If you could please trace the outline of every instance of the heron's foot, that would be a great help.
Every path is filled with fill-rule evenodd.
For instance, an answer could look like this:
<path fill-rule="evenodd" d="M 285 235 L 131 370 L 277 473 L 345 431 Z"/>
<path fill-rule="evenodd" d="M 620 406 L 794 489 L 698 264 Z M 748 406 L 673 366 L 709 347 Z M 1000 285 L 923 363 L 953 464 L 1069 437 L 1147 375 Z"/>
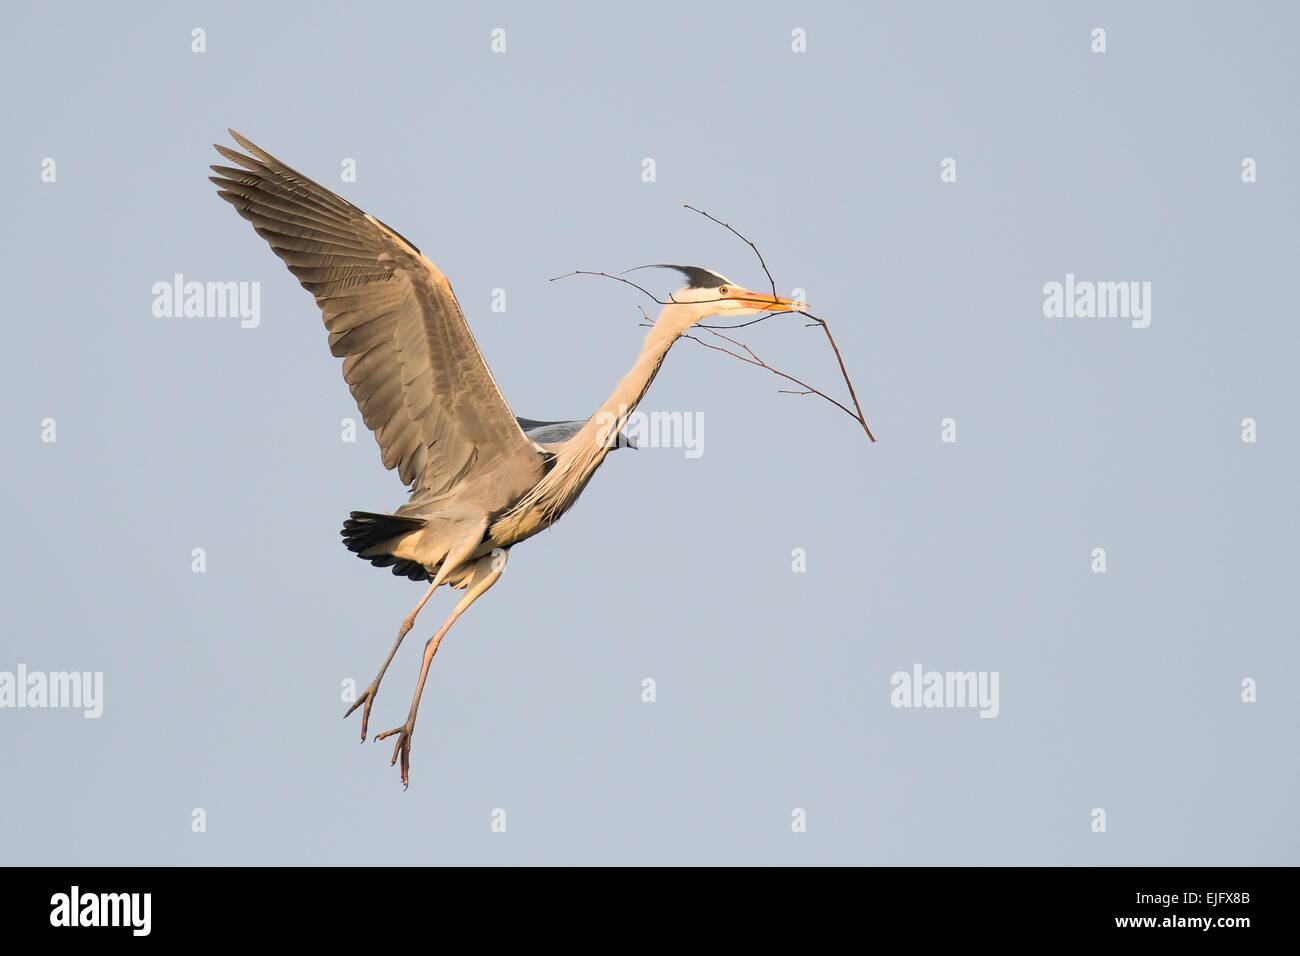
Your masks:
<path fill-rule="evenodd" d="M 394 735 L 398 735 L 390 762 L 390 766 L 397 764 L 400 755 L 401 781 L 404 789 L 409 788 L 409 772 L 411 741 L 414 729 L 414 719 L 409 717 L 407 722 L 402 726 L 388 730 L 376 735 L 375 740 L 377 742 Z"/>
<path fill-rule="evenodd" d="M 361 719 L 361 742 L 365 742 L 367 735 L 368 720 L 379 685 L 378 677 L 362 693 L 343 715 L 345 719 L 360 707 L 363 707 Z"/>

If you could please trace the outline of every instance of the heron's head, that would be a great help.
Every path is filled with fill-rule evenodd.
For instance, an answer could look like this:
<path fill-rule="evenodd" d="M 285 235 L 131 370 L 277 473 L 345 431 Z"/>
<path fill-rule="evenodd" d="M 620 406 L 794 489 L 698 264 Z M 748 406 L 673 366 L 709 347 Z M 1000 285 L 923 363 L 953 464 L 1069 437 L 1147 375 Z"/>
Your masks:
<path fill-rule="evenodd" d="M 666 268 L 675 270 L 683 275 L 687 283 L 669 296 L 670 303 L 681 306 L 694 323 L 713 316 L 732 317 L 750 316 L 773 311 L 792 311 L 807 308 L 803 302 L 752 290 L 733 282 L 715 271 L 701 267 L 663 264 L 638 268 Z"/>

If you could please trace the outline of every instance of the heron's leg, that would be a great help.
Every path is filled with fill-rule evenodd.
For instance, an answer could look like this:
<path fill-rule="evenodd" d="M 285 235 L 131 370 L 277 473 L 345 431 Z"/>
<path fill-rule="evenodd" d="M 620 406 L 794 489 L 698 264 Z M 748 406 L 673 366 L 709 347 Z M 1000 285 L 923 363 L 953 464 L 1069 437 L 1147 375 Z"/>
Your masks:
<path fill-rule="evenodd" d="M 401 761 L 401 779 L 404 787 L 409 785 L 409 762 L 411 743 L 418 708 L 430 665 L 442 639 L 461 614 L 476 600 L 496 583 L 505 568 L 507 551 L 498 550 L 476 561 L 474 571 L 465 593 L 447 619 L 425 645 L 421 669 L 408 716 L 405 724 L 376 735 L 375 740 L 379 741 L 393 735 L 399 735 L 390 764 L 396 764 L 400 755 Z"/>
<path fill-rule="evenodd" d="M 418 603 L 404 619 L 389 654 L 373 680 L 346 712 L 344 718 L 350 716 L 356 709 L 364 704 L 361 721 L 361 742 L 366 740 L 368 720 L 375 696 L 386 671 L 398 650 L 405 636 L 411 629 L 418 614 L 433 593 L 437 585 L 433 584 L 425 593 Z"/>

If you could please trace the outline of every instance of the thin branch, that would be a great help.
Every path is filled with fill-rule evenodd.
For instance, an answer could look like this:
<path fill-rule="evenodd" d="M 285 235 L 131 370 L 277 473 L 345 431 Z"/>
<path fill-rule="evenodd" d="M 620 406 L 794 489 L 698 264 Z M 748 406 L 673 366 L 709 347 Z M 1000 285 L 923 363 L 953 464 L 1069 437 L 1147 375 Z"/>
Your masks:
<path fill-rule="evenodd" d="M 805 311 L 801 311 L 798 313 L 810 319 L 816 324 L 820 326 L 835 355 L 844 381 L 848 390 L 856 412 L 855 416 L 862 426 L 870 440 L 874 443 L 875 439 L 866 421 L 857 398 L 855 389 L 847 371 L 841 352 L 830 331 L 826 321 Z"/>
<path fill-rule="evenodd" d="M 576 270 L 547 280 L 552 282 L 574 276 L 592 276 L 608 278 L 630 286 L 641 292 L 658 304 L 663 305 L 692 305 L 704 303 L 727 301 L 761 304 L 762 300 L 720 295 L 710 299 L 700 299 L 687 301 L 677 300 L 671 296 L 668 300 L 661 300 L 643 287 L 618 275 L 601 272 L 585 270 Z M 787 314 L 787 312 L 780 312 L 774 314 Z"/>
<path fill-rule="evenodd" d="M 866 427 L 859 416 L 842 403 L 801 380 L 766 363 L 747 345 L 713 330 L 708 330 L 710 334 L 722 339 L 744 350 L 747 355 L 743 355 L 725 347 L 713 344 L 695 336 L 687 334 L 683 336 L 705 347 L 721 352 L 748 364 L 764 369 L 799 386 L 803 391 L 779 390 L 781 394 L 817 395 L 840 409 Z M 868 437 L 874 442 L 874 438 L 867 428 Z"/>
<path fill-rule="evenodd" d="M 548 280 L 552 282 L 574 276 L 595 276 L 608 278 L 625 284 L 638 290 L 655 302 L 662 305 L 677 304 L 676 300 L 671 299 L 666 301 L 660 299 L 641 286 L 620 276 L 607 273 L 584 270 L 575 270 L 569 273 L 554 277 Z"/>
<path fill-rule="evenodd" d="M 722 221 L 708 213 L 689 204 L 683 204 L 685 208 L 700 214 L 711 221 L 724 227 L 751 247 L 759 261 L 769 281 L 773 298 L 777 298 L 776 286 L 772 275 L 760 251 L 754 242 L 750 240 L 728 223 Z M 780 315 L 790 314 L 790 310 L 785 310 L 768 313 L 746 322 L 732 325 L 706 325 L 701 323 L 697 324 L 699 328 L 714 329 L 733 329 L 742 328 L 759 323 Z"/>
<path fill-rule="evenodd" d="M 782 310 L 768 313 L 746 322 L 730 325 L 710 325 L 702 323 L 697 323 L 695 327 L 714 330 L 739 329 L 754 325 L 772 318 L 783 315 L 796 314 L 790 310 Z"/>
<path fill-rule="evenodd" d="M 684 204 L 684 208 L 695 212 L 724 227 L 751 247 L 758 259 L 769 281 L 773 298 L 777 298 L 776 286 L 771 273 L 761 253 L 755 243 L 750 240 L 729 224 L 720 220 L 706 212 L 689 204 Z"/>

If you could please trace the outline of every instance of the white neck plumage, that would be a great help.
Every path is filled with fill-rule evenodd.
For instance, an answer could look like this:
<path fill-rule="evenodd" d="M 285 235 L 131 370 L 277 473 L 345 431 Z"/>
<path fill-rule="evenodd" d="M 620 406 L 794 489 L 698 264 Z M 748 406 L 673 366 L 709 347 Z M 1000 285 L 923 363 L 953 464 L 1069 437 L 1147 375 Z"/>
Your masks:
<path fill-rule="evenodd" d="M 618 435 L 647 391 L 672 345 L 701 317 L 698 306 L 691 304 L 669 304 L 664 307 L 643 341 L 642 347 L 631 369 L 621 378 L 608 397 L 574 436 L 561 445 L 547 474 L 499 523 L 501 531 L 511 537 L 535 533 L 556 520 L 576 499 L 610 450 L 615 446 Z"/>

